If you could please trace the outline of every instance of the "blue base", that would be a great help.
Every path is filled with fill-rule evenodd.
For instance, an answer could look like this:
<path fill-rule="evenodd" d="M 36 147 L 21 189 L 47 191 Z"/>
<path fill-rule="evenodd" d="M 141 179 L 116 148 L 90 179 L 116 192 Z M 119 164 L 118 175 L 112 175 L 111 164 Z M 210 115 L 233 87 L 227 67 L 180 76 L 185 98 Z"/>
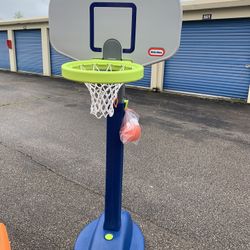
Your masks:
<path fill-rule="evenodd" d="M 123 211 L 121 217 L 121 228 L 119 232 L 110 231 L 106 231 L 103 229 L 104 221 L 104 215 L 101 215 L 101 217 L 91 223 L 81 232 L 76 241 L 74 250 L 144 250 L 144 238 L 142 233 L 138 226 L 133 222 L 131 217 L 128 212 Z M 110 241 L 105 240 L 104 236 L 107 234 L 113 234 L 114 238 Z"/>

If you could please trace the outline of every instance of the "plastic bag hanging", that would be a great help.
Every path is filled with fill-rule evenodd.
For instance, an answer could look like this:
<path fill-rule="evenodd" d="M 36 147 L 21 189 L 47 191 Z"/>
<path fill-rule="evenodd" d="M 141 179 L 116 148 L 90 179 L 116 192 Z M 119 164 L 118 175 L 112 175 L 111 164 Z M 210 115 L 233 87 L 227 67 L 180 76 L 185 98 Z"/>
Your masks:
<path fill-rule="evenodd" d="M 139 116 L 136 112 L 131 109 L 126 109 L 125 111 L 125 115 L 123 119 L 122 125 L 120 131 L 120 139 L 123 143 L 124 144 L 128 144 L 126 143 L 132 142 L 136 144 L 138 143 L 141 137 L 141 127 L 139 123 Z"/>

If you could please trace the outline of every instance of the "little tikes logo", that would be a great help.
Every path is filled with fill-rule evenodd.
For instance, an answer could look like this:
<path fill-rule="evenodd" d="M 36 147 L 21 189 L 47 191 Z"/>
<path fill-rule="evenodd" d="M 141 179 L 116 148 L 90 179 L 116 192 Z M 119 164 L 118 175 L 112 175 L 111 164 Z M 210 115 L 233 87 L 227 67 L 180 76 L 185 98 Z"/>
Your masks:
<path fill-rule="evenodd" d="M 164 56 L 166 52 L 164 48 L 150 48 L 148 51 L 149 56 L 156 57 L 160 57 Z"/>

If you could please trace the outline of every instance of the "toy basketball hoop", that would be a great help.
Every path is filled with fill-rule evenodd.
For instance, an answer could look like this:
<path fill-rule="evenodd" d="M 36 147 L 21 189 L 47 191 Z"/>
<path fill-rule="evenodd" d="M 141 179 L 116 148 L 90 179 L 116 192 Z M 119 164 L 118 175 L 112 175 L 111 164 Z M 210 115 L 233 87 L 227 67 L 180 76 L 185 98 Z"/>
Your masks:
<path fill-rule="evenodd" d="M 91 113 L 98 118 L 107 117 L 106 148 L 106 184 L 104 213 L 97 219 L 88 224 L 80 233 L 75 243 L 74 250 L 145 250 L 143 233 L 127 211 L 122 211 L 122 186 L 124 145 L 121 140 L 120 135 L 121 128 L 125 113 L 125 83 L 134 82 L 143 78 L 145 66 L 164 61 L 172 57 L 178 49 L 180 40 L 182 13 L 180 0 L 160 0 L 156 1 L 148 0 L 107 0 L 103 1 L 85 0 L 51 0 L 49 10 L 50 41 L 53 47 L 60 53 L 77 61 L 64 64 L 62 68 L 62 74 L 64 78 L 87 85 L 91 97 Z M 140 137 L 140 128 L 135 126 L 133 131 L 127 129 L 130 134 L 130 142 Z"/>
<path fill-rule="evenodd" d="M 79 61 L 66 63 L 62 67 L 62 74 L 64 78 L 81 83 L 85 83 L 90 93 L 91 97 L 91 109 L 90 113 L 94 115 L 99 119 L 103 117 L 107 118 L 107 116 L 113 117 L 114 111 L 114 102 L 116 101 L 118 93 L 122 85 L 125 83 L 136 81 L 142 78 L 144 73 L 144 69 L 141 65 L 133 63 L 129 61 L 92 59 L 94 60 Z"/>

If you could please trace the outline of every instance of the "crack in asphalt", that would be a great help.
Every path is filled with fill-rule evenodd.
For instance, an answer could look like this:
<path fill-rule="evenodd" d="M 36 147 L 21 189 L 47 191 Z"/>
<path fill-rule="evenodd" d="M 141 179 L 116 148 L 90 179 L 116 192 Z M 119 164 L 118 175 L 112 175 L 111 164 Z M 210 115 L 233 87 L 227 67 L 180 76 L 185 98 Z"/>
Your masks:
<path fill-rule="evenodd" d="M 104 198 L 104 195 L 103 194 L 92 189 L 87 186 L 80 183 L 74 180 L 70 179 L 64 175 L 60 173 L 57 172 L 53 169 L 47 165 L 40 162 L 36 160 L 30 155 L 20 150 L 10 147 L 2 142 L 0 140 L 0 145 L 1 145 L 7 149 L 10 150 L 17 152 L 23 156 L 29 159 L 34 163 L 39 166 L 45 169 L 51 173 L 65 180 L 65 181 L 82 188 L 87 191 L 91 193 L 99 196 L 103 198 Z M 192 242 L 191 240 L 180 235 L 170 230 L 169 229 L 157 224 L 153 221 L 149 219 L 145 218 L 136 212 L 125 206 L 121 206 L 124 208 L 129 211 L 136 216 L 142 220 L 148 222 L 161 229 L 168 232 L 172 235 L 174 235 L 182 239 L 183 240 L 190 242 Z"/>

